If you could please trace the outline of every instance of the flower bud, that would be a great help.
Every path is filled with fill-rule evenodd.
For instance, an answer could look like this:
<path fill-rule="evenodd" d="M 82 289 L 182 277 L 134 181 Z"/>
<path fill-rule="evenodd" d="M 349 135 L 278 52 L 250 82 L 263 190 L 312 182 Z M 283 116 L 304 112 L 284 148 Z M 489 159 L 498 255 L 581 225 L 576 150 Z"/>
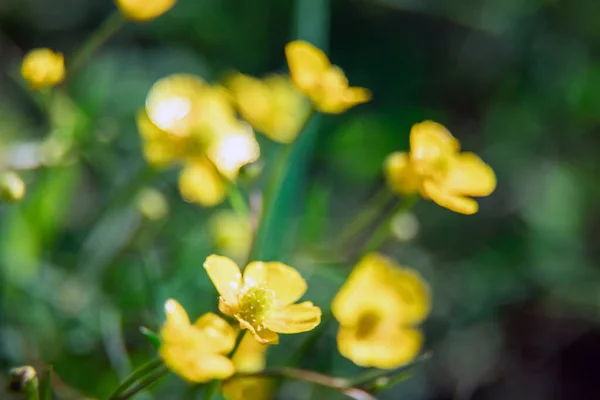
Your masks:
<path fill-rule="evenodd" d="M 15 393 L 25 394 L 28 398 L 32 398 L 32 396 L 38 392 L 38 379 L 34 368 L 30 366 L 20 367 L 12 368 L 9 372 L 9 379 L 8 390 Z"/>
<path fill-rule="evenodd" d="M 24 79 L 29 85 L 31 89 L 36 90 L 57 85 L 65 78 L 65 69 L 64 58 L 61 53 L 56 53 L 50 49 L 46 48 L 41 48 L 32 50 L 26 54 L 23 60 L 21 68 L 21 74 Z"/>
<path fill-rule="evenodd" d="M 11 202 L 19 200 L 24 196 L 25 192 L 25 185 L 22 179 L 15 173 L 11 171 L 7 171 L 5 172 L 0 172 L 0 200 Z"/>
<path fill-rule="evenodd" d="M 153 188 L 144 188 L 139 194 L 137 198 L 137 208 L 143 216 L 149 220 L 155 221 L 164 218 L 168 213 L 168 205 L 167 201 L 161 192 Z"/>
<path fill-rule="evenodd" d="M 128 19 L 138 22 L 148 22 L 162 15 L 172 8 L 175 4 L 177 0 L 116 0 L 116 5 L 125 16 Z"/>

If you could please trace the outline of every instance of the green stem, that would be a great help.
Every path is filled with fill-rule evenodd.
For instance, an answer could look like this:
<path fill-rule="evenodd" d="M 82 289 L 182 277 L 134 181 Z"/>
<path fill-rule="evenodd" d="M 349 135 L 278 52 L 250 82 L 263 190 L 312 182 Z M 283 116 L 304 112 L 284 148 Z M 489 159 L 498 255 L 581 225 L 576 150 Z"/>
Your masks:
<path fill-rule="evenodd" d="M 370 225 L 374 223 L 381 214 L 383 210 L 392 199 L 394 195 L 385 186 L 372 197 L 366 206 L 362 210 L 346 227 L 342 229 L 336 248 L 342 251 L 349 246 L 356 237 L 359 234 Z"/>
<path fill-rule="evenodd" d="M 114 34 L 119 30 L 126 20 L 122 13 L 119 11 L 115 11 L 112 15 L 111 14 L 75 53 L 72 58 L 72 60 L 69 64 L 69 76 L 70 76 L 81 67 L 86 60 Z"/>
<path fill-rule="evenodd" d="M 300 138 L 303 132 L 315 113 L 314 108 L 307 116 L 305 123 L 300 130 L 300 134 L 293 143 L 282 146 L 277 156 L 263 199 L 263 207 L 259 224 L 255 233 L 250 253 L 249 262 L 252 257 L 257 258 L 261 257 L 262 248 L 269 235 L 268 229 L 272 225 L 271 221 L 274 214 L 275 205 L 278 199 L 289 165 L 289 161 Z"/>
<path fill-rule="evenodd" d="M 269 369 L 254 373 L 239 373 L 228 379 L 248 377 L 277 377 L 302 381 L 310 383 L 335 390 L 351 398 L 358 400 L 374 400 L 376 398 L 365 390 L 357 387 L 352 387 L 349 380 L 344 378 L 334 377 L 312 371 L 289 368 L 283 368 L 279 369 Z"/>
<path fill-rule="evenodd" d="M 236 213 L 241 217 L 248 218 L 250 214 L 250 210 L 247 202 L 243 194 L 235 182 L 228 181 L 228 199 L 231 206 Z"/>
<path fill-rule="evenodd" d="M 378 250 L 384 244 L 391 234 L 391 229 L 390 225 L 393 218 L 399 213 L 408 211 L 415 203 L 419 196 L 414 195 L 405 197 L 403 201 L 399 202 L 391 211 L 387 213 L 385 217 L 377 227 L 369 239 L 364 246 L 360 254 L 363 254 L 372 251 Z"/>
<path fill-rule="evenodd" d="M 403 375 L 416 366 L 430 359 L 433 354 L 429 351 L 428 351 L 415 358 L 414 360 L 397 368 L 389 370 L 378 370 L 366 372 L 366 373 L 355 378 L 349 380 L 349 385 L 351 386 L 364 388 L 367 390 L 381 390 L 390 386 L 385 385 L 399 376 Z"/>
<path fill-rule="evenodd" d="M 119 395 L 120 395 L 137 381 L 162 366 L 162 360 L 158 358 L 150 361 L 143 365 L 139 368 L 134 371 L 120 384 L 108 398 L 108 400 L 115 400 L 120 399 Z"/>
<path fill-rule="evenodd" d="M 129 399 L 135 395 L 149 386 L 160 378 L 168 373 L 168 369 L 165 367 L 163 367 L 158 370 L 153 373 L 154 374 L 149 375 L 144 379 L 137 385 L 133 387 L 128 391 L 116 398 L 116 400 L 125 400 Z"/>

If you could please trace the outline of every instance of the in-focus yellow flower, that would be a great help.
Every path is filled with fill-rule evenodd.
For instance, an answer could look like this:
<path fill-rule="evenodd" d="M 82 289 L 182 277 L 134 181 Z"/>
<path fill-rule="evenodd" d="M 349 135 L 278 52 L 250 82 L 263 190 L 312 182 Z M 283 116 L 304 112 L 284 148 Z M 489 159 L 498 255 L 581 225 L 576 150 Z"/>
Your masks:
<path fill-rule="evenodd" d="M 423 341 L 422 334 L 415 326 L 424 320 L 430 311 L 430 296 L 428 286 L 416 272 L 406 268 L 401 268 L 392 260 L 376 253 L 371 253 L 364 256 L 359 262 L 332 302 L 332 311 L 340 326 L 337 337 L 338 347 L 341 354 L 360 366 L 388 369 L 397 367 L 414 359 L 419 352 Z"/>
<path fill-rule="evenodd" d="M 476 154 L 468 152 L 460 153 L 460 144 L 443 125 L 430 121 L 424 121 L 413 126 L 410 135 L 410 153 L 398 152 L 393 153 L 386 159 L 384 167 L 387 182 L 391 189 L 402 195 L 408 195 L 420 192 L 423 197 L 432 200 L 441 206 L 462 214 L 475 214 L 478 210 L 478 203 L 469 197 L 482 197 L 490 195 L 496 188 L 496 178 L 493 169 L 481 160 Z"/>
<path fill-rule="evenodd" d="M 204 266 L 220 295 L 219 302 L 219 309 L 225 314 L 238 319 L 241 329 L 247 329 L 252 332 L 256 340 L 264 344 L 277 344 L 279 340 L 279 333 L 288 334 L 304 332 L 314 329 L 321 321 L 321 309 L 310 302 L 294 303 L 302 297 L 307 288 L 307 284 L 297 270 L 280 262 L 252 262 L 245 268 L 243 276 L 237 264 L 227 257 L 212 255 L 206 259 Z"/>
<path fill-rule="evenodd" d="M 63 81 L 65 74 L 64 56 L 60 53 L 56 53 L 50 49 L 46 48 L 41 48 L 32 50 L 26 54 L 23 60 L 21 68 L 21 75 L 31 88 L 35 90 L 54 86 Z"/>
<path fill-rule="evenodd" d="M 272 398 L 273 388 L 272 382 L 268 378 L 250 377 L 235 377 L 224 382 L 222 388 L 224 397 L 228 400 L 267 400 Z M 262 371 L 266 365 L 266 355 L 267 345 L 258 343 L 249 331 L 244 336 L 232 359 L 235 366 L 236 372 L 249 374 Z"/>
<path fill-rule="evenodd" d="M 223 210 L 211 215 L 209 222 L 209 229 L 214 246 L 220 252 L 234 258 L 241 258 L 248 254 L 252 240 L 252 227 L 250 218 L 242 216 L 238 213 L 231 210 Z"/>
<path fill-rule="evenodd" d="M 286 44 L 285 51 L 292 81 L 298 89 L 312 100 L 315 108 L 323 113 L 338 114 L 358 104 L 365 103 L 371 99 L 371 94 L 369 90 L 361 87 L 350 87 L 347 79 L 342 69 L 332 65 L 323 51 L 304 41 L 294 41 Z"/>
<path fill-rule="evenodd" d="M 14 172 L 10 171 L 0 172 L 0 200 L 8 202 L 13 202 L 22 199 L 25 194 L 26 188 L 25 184 L 19 175 Z"/>
<path fill-rule="evenodd" d="M 140 22 L 145 22 L 150 21 L 162 15 L 172 8 L 175 4 L 177 0 L 115 0 L 117 6 L 124 15 L 127 18 L 133 21 Z"/>
<path fill-rule="evenodd" d="M 191 382 L 205 382 L 212 379 L 225 379 L 231 376 L 235 371 L 233 362 L 225 356 L 234 348 L 236 336 L 235 330 L 224 320 L 215 314 L 209 313 L 203 315 L 191 324 L 187 313 L 177 301 L 170 299 L 165 303 L 166 321 L 160 332 L 161 341 L 160 354 L 166 366 L 185 379 Z"/>
<path fill-rule="evenodd" d="M 256 129 L 274 141 L 282 143 L 290 143 L 295 140 L 308 117 L 309 105 L 305 99 L 288 78 L 280 75 L 271 75 L 262 80 L 241 74 L 237 74 L 229 80 L 229 86 L 232 92 L 242 117 Z"/>

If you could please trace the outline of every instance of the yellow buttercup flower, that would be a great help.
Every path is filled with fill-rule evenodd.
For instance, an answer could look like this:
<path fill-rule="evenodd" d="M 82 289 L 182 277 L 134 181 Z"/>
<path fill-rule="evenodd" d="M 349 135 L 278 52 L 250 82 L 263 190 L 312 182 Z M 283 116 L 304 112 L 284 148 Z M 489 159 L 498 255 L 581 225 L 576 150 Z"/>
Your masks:
<path fill-rule="evenodd" d="M 305 99 L 288 78 L 280 75 L 272 75 L 262 80 L 241 74 L 237 74 L 229 80 L 229 85 L 242 117 L 256 129 L 271 139 L 281 143 L 290 143 L 295 140 L 308 116 L 309 110 L 308 104 Z"/>
<path fill-rule="evenodd" d="M 63 81 L 65 74 L 64 56 L 60 53 L 56 53 L 50 49 L 46 48 L 41 48 L 32 50 L 26 54 L 23 60 L 21 68 L 21 74 L 25 81 L 29 84 L 30 88 L 35 90 L 54 86 Z"/>
<path fill-rule="evenodd" d="M 206 260 L 204 266 L 209 276 L 219 293 L 219 309 L 225 314 L 237 319 L 242 329 L 248 329 L 260 343 L 269 344 L 277 344 L 279 340 L 278 333 L 288 334 L 304 332 L 314 329 L 321 321 L 321 309 L 310 302 L 294 303 L 302 297 L 307 288 L 307 284 L 297 270 L 280 262 L 252 262 L 246 267 L 242 276 L 240 269 L 232 260 L 226 257 L 211 254 Z"/>
<path fill-rule="evenodd" d="M 350 87 L 347 79 L 342 69 L 332 65 L 323 51 L 304 41 L 294 41 L 286 44 L 285 51 L 292 81 L 300 91 L 309 97 L 318 111 L 331 114 L 338 114 L 358 104 L 365 103 L 371 99 L 371 94 L 368 89 L 357 87 Z"/>
<path fill-rule="evenodd" d="M 460 144 L 444 126 L 431 121 L 424 121 L 413 126 L 410 135 L 410 153 L 397 152 L 393 153 L 386 159 L 384 167 L 387 182 L 391 189 L 402 195 L 408 195 L 419 192 L 424 197 L 432 200 L 441 206 L 462 214 L 472 214 L 478 212 L 478 203 L 469 197 L 482 197 L 490 195 L 496 188 L 496 178 L 493 170 L 476 155 L 469 152 L 460 153 Z"/>
<path fill-rule="evenodd" d="M 177 301 L 170 299 L 165 303 L 166 321 L 160 332 L 161 344 L 159 351 L 166 366 L 185 379 L 191 382 L 204 382 L 214 379 L 226 379 L 235 373 L 233 362 L 225 356 L 234 349 L 236 332 L 228 323 L 214 313 L 206 313 L 191 324 L 187 313 Z"/>
<path fill-rule="evenodd" d="M 175 4 L 177 0 L 116 0 L 116 5 L 125 16 L 127 18 L 133 21 L 140 22 L 145 22 L 150 21 L 162 15 L 172 8 Z"/>
<path fill-rule="evenodd" d="M 223 395 L 228 400 L 244 400 L 248 399 L 257 400 L 267 400 L 272 398 L 273 390 L 272 382 L 268 378 L 250 377 L 235 377 L 224 382 L 222 386 Z M 266 366 L 266 355 L 267 345 L 257 342 L 251 333 L 247 332 L 244 336 L 232 359 L 236 372 L 249 374 L 262 371 Z"/>
<path fill-rule="evenodd" d="M 214 246 L 220 252 L 234 258 L 240 258 L 246 256 L 250 249 L 253 234 L 251 222 L 249 217 L 245 217 L 231 210 L 223 210 L 211 215 L 209 222 L 209 229 Z"/>
<path fill-rule="evenodd" d="M 416 272 L 406 268 L 401 268 L 392 260 L 376 253 L 371 253 L 364 256 L 359 262 L 332 302 L 332 311 L 340 326 L 337 337 L 338 348 L 341 354 L 360 366 L 388 369 L 397 367 L 411 361 L 418 355 L 423 341 L 422 334 L 415 326 L 424 320 L 430 311 L 430 296 L 428 286 Z"/>
<path fill-rule="evenodd" d="M 204 206 L 210 206 L 220 203 L 226 195 L 227 186 L 226 179 L 235 180 L 240 168 L 257 160 L 261 150 L 249 125 L 237 119 L 231 98 L 223 87 L 207 85 L 201 78 L 188 74 L 176 74 L 163 78 L 155 83 L 147 96 L 145 109 L 139 112 L 137 118 L 138 128 L 143 141 L 143 151 L 148 162 L 155 166 L 166 166 L 177 163 L 185 166 L 179 179 L 181 193 L 185 200 Z"/>

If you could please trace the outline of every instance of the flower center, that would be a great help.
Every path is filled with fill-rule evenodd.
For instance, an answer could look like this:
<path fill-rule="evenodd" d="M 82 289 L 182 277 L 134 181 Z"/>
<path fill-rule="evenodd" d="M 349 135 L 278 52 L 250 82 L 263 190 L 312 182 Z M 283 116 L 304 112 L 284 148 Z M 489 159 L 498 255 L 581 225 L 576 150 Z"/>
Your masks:
<path fill-rule="evenodd" d="M 372 335 L 376 331 L 378 326 L 382 321 L 381 316 L 377 313 L 373 311 L 364 311 L 360 316 L 356 328 L 356 335 L 357 339 L 365 339 Z"/>
<path fill-rule="evenodd" d="M 262 284 L 260 285 L 254 285 L 243 289 L 240 298 L 239 317 L 253 326 L 259 327 L 263 324 L 266 314 L 270 309 L 274 302 L 274 293 L 266 285 Z"/>

